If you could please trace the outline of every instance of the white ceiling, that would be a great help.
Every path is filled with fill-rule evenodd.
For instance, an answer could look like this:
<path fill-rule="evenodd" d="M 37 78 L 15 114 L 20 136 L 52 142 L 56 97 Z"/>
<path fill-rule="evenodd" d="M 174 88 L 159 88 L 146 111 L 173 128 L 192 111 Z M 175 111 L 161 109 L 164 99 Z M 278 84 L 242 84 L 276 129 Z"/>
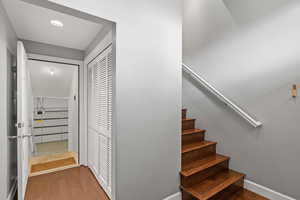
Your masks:
<path fill-rule="evenodd" d="M 66 47 L 76 49 L 82 50 L 86 50 L 87 47 L 100 31 L 103 27 L 103 25 L 85 20 L 61 13 L 48 9 L 40 7 L 24 2 L 20 0 L 2 0 L 5 8 L 18 37 L 21 39 L 24 39 L 44 43 Z M 58 20 L 62 21 L 64 25 L 63 28 L 59 28 L 52 25 L 50 23 L 51 20 Z"/>
<path fill-rule="evenodd" d="M 69 97 L 70 95 L 71 87 L 74 75 L 76 76 L 77 72 L 77 67 L 69 65 L 61 64 L 50 63 L 48 62 L 28 60 L 27 65 L 29 69 L 33 94 L 35 96 L 39 96 L 62 97 Z M 54 73 L 53 76 L 49 73 L 52 69 Z"/>

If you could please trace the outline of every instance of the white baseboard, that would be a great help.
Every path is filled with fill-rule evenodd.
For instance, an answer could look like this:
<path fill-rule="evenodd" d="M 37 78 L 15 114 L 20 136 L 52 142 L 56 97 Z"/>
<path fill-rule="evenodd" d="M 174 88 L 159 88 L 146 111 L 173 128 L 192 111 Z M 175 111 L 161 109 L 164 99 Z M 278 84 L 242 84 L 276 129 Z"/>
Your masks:
<path fill-rule="evenodd" d="M 272 200 L 296 200 L 296 199 L 280 193 L 275 191 L 271 189 L 255 183 L 251 181 L 247 180 L 245 180 L 244 183 L 244 187 L 249 190 Z M 164 200 L 181 200 L 181 191 L 163 199 Z"/>
<path fill-rule="evenodd" d="M 245 180 L 244 183 L 244 187 L 249 190 L 263 196 L 272 200 L 297 200 L 293 198 L 275 191 L 271 189 L 255 183 L 251 181 L 247 180 Z"/>
<path fill-rule="evenodd" d="M 181 193 L 182 192 L 177 192 L 179 193 L 176 193 L 163 199 L 164 200 L 182 200 Z"/>
<path fill-rule="evenodd" d="M 15 181 L 13 186 L 10 191 L 8 197 L 7 195 L 7 200 L 13 200 L 14 197 L 16 193 L 17 187 L 17 181 Z"/>

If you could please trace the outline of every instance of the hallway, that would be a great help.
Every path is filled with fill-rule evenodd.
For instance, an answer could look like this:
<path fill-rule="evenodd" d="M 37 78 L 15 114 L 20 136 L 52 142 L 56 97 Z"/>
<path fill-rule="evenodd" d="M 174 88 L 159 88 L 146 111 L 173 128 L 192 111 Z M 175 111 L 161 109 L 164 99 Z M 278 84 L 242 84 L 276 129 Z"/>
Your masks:
<path fill-rule="evenodd" d="M 69 169 L 61 171 L 29 178 L 26 193 L 25 200 L 81 200 L 85 199 L 92 200 L 109 200 L 105 193 L 100 186 L 94 176 L 91 172 L 88 167 L 77 167 L 75 168 Z"/>

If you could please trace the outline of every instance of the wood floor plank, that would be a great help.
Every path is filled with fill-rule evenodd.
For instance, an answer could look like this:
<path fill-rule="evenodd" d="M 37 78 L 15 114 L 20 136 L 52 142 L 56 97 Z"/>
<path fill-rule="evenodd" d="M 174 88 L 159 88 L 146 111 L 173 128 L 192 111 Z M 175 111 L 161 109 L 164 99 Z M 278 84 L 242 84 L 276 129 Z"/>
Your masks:
<path fill-rule="evenodd" d="M 77 167 L 57 172 L 41 175 L 29 178 L 27 189 L 25 197 L 25 200 L 110 200 L 107 196 L 104 191 L 98 183 L 91 171 L 86 167 Z"/>

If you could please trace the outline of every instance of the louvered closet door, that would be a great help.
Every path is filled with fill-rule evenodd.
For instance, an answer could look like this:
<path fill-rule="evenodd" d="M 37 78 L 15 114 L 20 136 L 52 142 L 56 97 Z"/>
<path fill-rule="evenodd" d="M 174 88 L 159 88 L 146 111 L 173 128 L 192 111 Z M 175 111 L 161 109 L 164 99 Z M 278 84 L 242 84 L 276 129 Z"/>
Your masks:
<path fill-rule="evenodd" d="M 111 161 L 111 138 L 112 116 L 112 51 L 110 47 L 101 54 L 97 56 L 88 66 L 88 104 L 88 143 L 88 159 L 89 165 L 92 169 L 100 183 L 109 196 L 111 195 L 111 174 L 112 170 Z"/>
<path fill-rule="evenodd" d="M 98 163 L 99 155 L 98 157 L 99 152 L 98 143 L 98 134 L 96 128 L 96 122 L 95 124 L 96 119 L 95 115 L 96 113 L 94 108 L 95 106 L 94 93 L 95 95 L 95 75 L 94 70 L 97 65 L 96 61 L 92 61 L 89 65 L 90 66 L 88 70 L 88 164 L 91 169 L 95 173 L 96 177 L 99 176 Z"/>

